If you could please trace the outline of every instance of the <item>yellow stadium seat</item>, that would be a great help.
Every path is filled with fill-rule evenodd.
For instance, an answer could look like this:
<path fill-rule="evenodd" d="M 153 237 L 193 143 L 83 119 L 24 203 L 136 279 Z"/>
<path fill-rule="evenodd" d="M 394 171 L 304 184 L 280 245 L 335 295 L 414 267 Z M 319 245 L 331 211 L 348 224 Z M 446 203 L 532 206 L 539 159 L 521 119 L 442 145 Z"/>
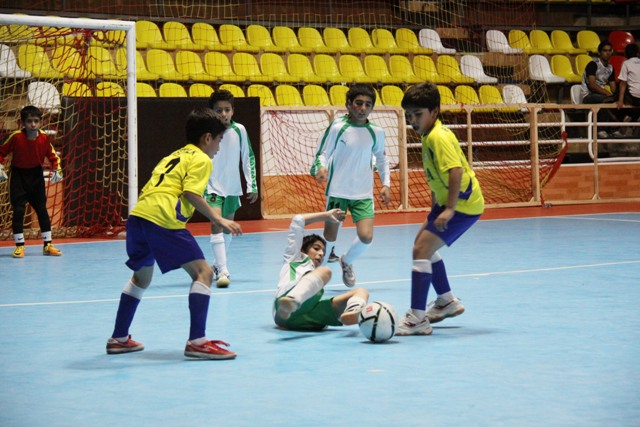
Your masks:
<path fill-rule="evenodd" d="M 268 76 L 270 80 L 271 80 L 283 83 L 295 83 L 300 82 L 300 78 L 291 75 L 287 70 L 283 59 L 281 55 L 274 53 L 269 52 L 261 54 L 260 58 L 260 65 L 263 75 Z"/>
<path fill-rule="evenodd" d="M 187 93 L 184 88 L 180 84 L 174 83 L 164 83 L 160 85 L 159 91 L 160 97 L 187 97 Z"/>
<path fill-rule="evenodd" d="M 419 83 L 425 81 L 419 78 L 414 72 L 413 68 L 409 60 L 406 56 L 400 55 L 392 55 L 389 60 L 389 69 L 392 76 L 397 79 L 405 83 Z"/>
<path fill-rule="evenodd" d="M 392 75 L 389 71 L 388 67 L 384 58 L 377 55 L 367 55 L 364 59 L 364 68 L 365 72 L 369 77 L 373 78 L 378 82 L 385 84 L 394 83 L 401 83 L 404 81 L 400 78 Z"/>
<path fill-rule="evenodd" d="M 397 43 L 392 32 L 386 29 L 381 28 L 377 28 L 372 30 L 371 35 L 371 40 L 374 46 L 374 47 L 384 49 L 385 53 L 396 54 L 401 54 L 406 55 L 410 53 L 413 53 L 411 49 L 405 46 L 401 48 Z"/>
<path fill-rule="evenodd" d="M 413 69 L 416 76 L 424 81 L 429 81 L 433 82 L 437 84 L 447 84 L 452 82 L 449 76 L 440 75 L 434 62 L 431 57 L 424 55 L 416 55 L 413 60 Z"/>
<path fill-rule="evenodd" d="M 163 24 L 162 32 L 165 40 L 170 44 L 174 44 L 177 49 L 184 49 L 194 51 L 201 51 L 205 49 L 205 45 L 193 41 L 189 32 L 186 26 L 180 22 L 170 21 Z"/>
<path fill-rule="evenodd" d="M 234 72 L 238 75 L 246 76 L 249 81 L 256 82 L 269 82 L 273 80 L 268 76 L 263 75 L 256 59 L 252 54 L 244 52 L 236 52 L 232 58 Z"/>
<path fill-rule="evenodd" d="M 247 97 L 260 97 L 260 106 L 263 107 L 276 106 L 277 104 L 274 96 L 270 89 L 266 86 L 261 84 L 251 84 L 247 89 Z"/>
<path fill-rule="evenodd" d="M 100 82 L 96 84 L 96 89 L 95 93 L 96 97 L 125 97 L 125 91 L 118 83 L 112 82 Z"/>
<path fill-rule="evenodd" d="M 212 87 L 207 84 L 201 83 L 193 83 L 189 88 L 189 96 L 192 97 L 209 98 L 214 91 Z"/>
<path fill-rule="evenodd" d="M 217 77 L 206 72 L 199 55 L 196 52 L 187 50 L 179 50 L 176 54 L 175 60 L 176 64 L 176 68 L 179 73 L 183 75 L 187 75 L 190 79 L 197 82 L 208 81 L 215 81 Z"/>
<path fill-rule="evenodd" d="M 16 24 L 9 24 L 9 31 L 11 35 L 10 39 L 14 41 L 25 41 L 33 43 L 37 40 L 40 34 L 38 27 Z"/>
<path fill-rule="evenodd" d="M 314 71 L 308 56 L 296 53 L 293 53 L 287 56 L 287 62 L 289 73 L 300 81 L 307 83 L 323 83 L 327 80 L 317 75 Z"/>
<path fill-rule="evenodd" d="M 21 69 L 31 73 L 32 77 L 41 78 L 62 78 L 64 75 L 53 67 L 45 50 L 40 46 L 29 44 L 21 44 L 18 49 L 18 56 L 17 58 L 18 64 Z"/>
<path fill-rule="evenodd" d="M 274 44 L 279 47 L 282 48 L 291 53 L 302 53 L 309 54 L 313 52 L 313 49 L 301 45 L 294 31 L 290 27 L 280 26 L 275 26 L 272 31 Z"/>
<path fill-rule="evenodd" d="M 332 85 L 329 90 L 329 94 L 332 105 L 337 106 L 346 106 L 346 94 L 350 88 L 343 85 Z"/>
<path fill-rule="evenodd" d="M 524 53 L 529 54 L 539 54 L 544 53 L 541 49 L 536 49 L 532 46 L 529 38 L 525 32 L 520 30 L 509 30 L 508 37 L 509 43 L 512 48 L 521 49 Z"/>
<path fill-rule="evenodd" d="M 361 53 L 361 50 L 350 45 L 348 40 L 344 33 L 341 29 L 332 27 L 328 27 L 323 30 L 323 38 L 326 46 L 333 48 L 335 48 L 337 52 L 344 54 L 357 54 Z"/>
<path fill-rule="evenodd" d="M 207 73 L 214 76 L 218 79 L 227 82 L 243 82 L 247 80 L 247 76 L 241 75 L 237 75 L 233 70 L 230 62 L 226 54 L 219 52 L 209 52 L 205 54 L 204 61 L 204 66 Z"/>
<path fill-rule="evenodd" d="M 304 104 L 307 106 L 330 106 L 331 104 L 329 97 L 326 91 L 322 86 L 312 84 L 308 84 L 303 87 L 303 93 L 302 93 Z"/>
<path fill-rule="evenodd" d="M 103 47 L 108 49 L 113 48 L 119 46 L 126 46 L 126 32 L 123 30 L 109 30 L 105 31 L 97 31 L 93 33 L 93 36 L 90 41 L 90 46 L 96 46 Z"/>
<path fill-rule="evenodd" d="M 155 80 L 159 79 L 159 75 L 155 73 L 149 71 L 146 66 L 145 61 L 140 51 L 136 50 L 136 79 L 140 81 Z M 127 52 L 125 48 L 121 48 L 116 50 L 116 61 L 115 61 L 117 69 L 127 70 L 127 58 L 126 56 Z"/>
<path fill-rule="evenodd" d="M 360 52 L 367 54 L 384 54 L 388 51 L 384 48 L 380 47 L 375 47 L 369 34 L 365 29 L 357 27 L 353 27 L 348 30 L 348 41 L 351 46 L 355 48 L 359 49 Z"/>
<path fill-rule="evenodd" d="M 159 49 L 149 49 L 146 54 L 146 61 L 149 71 L 159 75 L 162 79 L 170 81 L 185 81 L 189 80 L 189 76 L 178 71 L 171 56 L 167 51 Z"/>
<path fill-rule="evenodd" d="M 446 76 L 450 79 L 452 83 L 467 84 L 474 83 L 475 79 L 463 75 L 460 70 L 459 64 L 453 56 L 444 55 L 440 55 L 437 60 L 436 67 L 440 75 Z"/>
<path fill-rule="evenodd" d="M 478 90 L 479 99 L 481 104 L 494 104 L 501 105 L 505 103 L 499 89 L 495 86 L 491 85 L 482 85 Z M 494 109 L 502 112 L 517 112 L 519 108 L 507 107 L 498 107 Z"/>
<path fill-rule="evenodd" d="M 86 60 L 81 55 L 78 50 L 73 47 L 64 45 L 60 45 L 51 51 L 51 63 L 55 69 L 66 77 L 73 79 L 85 79 L 89 78 L 89 72 L 86 66 Z"/>
<path fill-rule="evenodd" d="M 396 34 L 395 36 L 398 47 L 409 50 L 410 53 L 421 55 L 429 55 L 433 54 L 433 50 L 420 45 L 417 35 L 415 34 L 413 30 L 406 28 L 400 28 L 396 30 Z"/>
<path fill-rule="evenodd" d="M 289 85 L 278 85 L 275 89 L 275 95 L 276 101 L 278 106 L 304 106 L 304 103 L 298 89 L 293 86 Z"/>
<path fill-rule="evenodd" d="M 314 67 L 317 75 L 329 82 L 334 83 L 346 83 L 353 82 L 353 78 L 342 74 L 339 69 L 337 64 L 334 59 L 334 57 L 326 54 L 318 54 L 314 56 Z"/>
<path fill-rule="evenodd" d="M 154 22 L 144 20 L 140 20 L 135 22 L 136 30 L 136 49 L 143 49 L 152 48 L 157 49 L 172 50 L 176 49 L 176 44 L 165 41 L 159 28 Z"/>
<path fill-rule="evenodd" d="M 544 31 L 535 29 L 530 32 L 529 36 L 531 45 L 533 49 L 541 52 L 547 54 L 557 54 L 564 53 L 563 49 L 555 48 L 552 44 L 548 34 Z"/>
<path fill-rule="evenodd" d="M 570 83 L 576 83 L 581 82 L 582 78 L 581 75 L 574 73 L 571 62 L 567 56 L 558 54 L 552 57 L 550 63 L 552 73 L 559 76 L 564 78 Z"/>
<path fill-rule="evenodd" d="M 478 95 L 475 90 L 471 86 L 463 85 L 457 85 L 454 91 L 455 97 L 457 102 L 463 105 L 471 105 L 475 106 L 480 104 L 480 101 Z M 491 112 L 496 109 L 487 107 L 485 108 L 474 108 L 473 112 Z"/>
<path fill-rule="evenodd" d="M 155 90 L 150 84 L 142 82 L 136 82 L 136 87 L 137 97 L 140 98 L 144 98 L 157 97 L 156 91 Z"/>
<path fill-rule="evenodd" d="M 220 85 L 219 89 L 227 90 L 232 93 L 234 97 L 239 98 L 245 97 L 245 94 L 243 90 L 240 86 L 233 84 L 224 84 Z"/>
<path fill-rule="evenodd" d="M 378 82 L 377 78 L 367 75 L 360 60 L 356 55 L 341 55 L 339 59 L 339 65 L 340 73 L 345 76 L 350 77 L 354 81 L 360 83 L 367 83 L 372 84 Z"/>
<path fill-rule="evenodd" d="M 580 30 L 577 35 L 577 43 L 579 48 L 584 49 L 589 53 L 597 54 L 598 50 L 598 46 L 601 41 L 599 36 L 596 32 L 589 30 Z"/>
<path fill-rule="evenodd" d="M 298 38 L 301 46 L 311 49 L 313 53 L 320 54 L 334 54 L 338 52 L 338 49 L 334 47 L 328 47 L 325 43 L 320 32 L 316 28 L 310 27 L 302 27 L 298 29 Z"/>
<path fill-rule="evenodd" d="M 280 46 L 276 46 L 273 41 L 270 33 L 268 29 L 262 25 L 252 24 L 247 27 L 247 41 L 251 46 L 256 47 L 265 52 L 282 53 L 286 52 L 286 48 Z"/>
<path fill-rule="evenodd" d="M 39 40 L 36 40 L 36 44 L 42 44 L 51 46 L 66 45 L 73 45 L 81 40 L 81 36 L 78 35 L 76 31 L 66 27 L 56 27 L 44 26 L 40 28 Z"/>
<path fill-rule="evenodd" d="M 4 43 L 12 40 L 10 30 L 8 25 L 0 25 L 0 42 Z"/>
<path fill-rule="evenodd" d="M 20 68 L 18 64 L 17 60 L 13 51 L 9 46 L 0 43 L 0 77 L 19 78 L 27 78 L 31 77 L 31 73 Z"/>
<path fill-rule="evenodd" d="M 563 51 L 563 53 L 572 54 L 581 54 L 586 53 L 586 49 L 574 47 L 569 35 L 566 31 L 562 30 L 553 30 L 551 33 L 551 42 L 554 47 Z"/>
<path fill-rule="evenodd" d="M 233 47 L 222 44 L 214 27 L 207 23 L 201 22 L 197 22 L 192 27 L 191 31 L 193 42 L 198 45 L 202 45 L 207 49 L 211 51 L 232 51 Z"/>
<path fill-rule="evenodd" d="M 87 51 L 88 59 L 87 66 L 88 64 L 88 70 L 91 77 L 97 77 L 105 79 L 121 79 L 126 78 L 126 69 L 119 69 L 112 57 L 110 52 L 106 48 L 98 46 L 90 46 Z"/>
<path fill-rule="evenodd" d="M 547 83 L 564 83 L 566 80 L 562 77 L 555 75 L 551 70 L 549 62 L 545 56 L 541 55 L 529 55 L 529 76 L 531 80 L 545 81 Z"/>
<path fill-rule="evenodd" d="M 575 60 L 576 70 L 578 75 L 581 76 L 584 74 L 584 71 L 588 63 L 592 61 L 592 57 L 586 54 L 580 54 L 576 56 Z"/>
<path fill-rule="evenodd" d="M 248 43 L 240 27 L 230 24 L 222 24 L 219 28 L 218 34 L 222 43 L 233 48 L 235 50 L 245 52 L 251 52 L 256 53 L 260 51 L 260 47 L 253 46 Z"/>
<path fill-rule="evenodd" d="M 396 106 L 400 107 L 404 94 L 403 90 L 400 87 L 392 85 L 387 85 L 382 87 L 381 92 L 381 98 L 382 104 L 389 106 Z"/>
<path fill-rule="evenodd" d="M 68 97 L 92 97 L 93 95 L 92 91 L 86 84 L 82 82 L 75 81 L 73 82 L 64 82 L 62 89 L 62 95 Z"/>
<path fill-rule="evenodd" d="M 441 99 L 440 103 L 442 107 L 450 107 L 444 112 L 459 113 L 463 111 L 460 107 L 449 87 L 445 86 L 438 85 L 437 88 L 440 94 Z"/>

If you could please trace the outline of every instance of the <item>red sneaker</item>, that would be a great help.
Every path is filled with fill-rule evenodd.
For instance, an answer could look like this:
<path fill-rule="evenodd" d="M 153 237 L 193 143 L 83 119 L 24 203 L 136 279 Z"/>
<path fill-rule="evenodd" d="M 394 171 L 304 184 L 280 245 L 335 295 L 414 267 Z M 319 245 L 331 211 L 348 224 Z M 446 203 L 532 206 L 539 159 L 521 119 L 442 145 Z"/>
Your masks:
<path fill-rule="evenodd" d="M 187 357 L 222 360 L 227 359 L 234 359 L 237 354 L 220 347 L 219 345 L 229 346 L 229 344 L 225 342 L 217 340 L 211 340 L 199 345 L 195 344 L 190 341 L 187 341 L 184 354 Z"/>
<path fill-rule="evenodd" d="M 107 354 L 117 354 L 141 351 L 144 349 L 144 344 L 133 340 L 129 334 L 127 341 L 123 343 L 118 341 L 114 338 L 109 338 L 107 342 L 106 349 Z"/>

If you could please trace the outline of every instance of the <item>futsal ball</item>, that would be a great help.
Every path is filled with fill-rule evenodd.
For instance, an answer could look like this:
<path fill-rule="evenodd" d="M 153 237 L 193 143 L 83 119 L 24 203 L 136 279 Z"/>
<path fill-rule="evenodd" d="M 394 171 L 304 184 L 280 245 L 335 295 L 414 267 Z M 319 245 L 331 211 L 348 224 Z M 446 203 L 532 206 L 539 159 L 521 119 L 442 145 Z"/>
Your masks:
<path fill-rule="evenodd" d="M 389 340 L 395 334 L 398 324 L 398 318 L 397 313 L 394 307 L 387 303 L 381 302 L 372 302 L 364 307 L 358 317 L 358 322 L 361 333 L 369 340 L 376 343 L 381 343 Z"/>

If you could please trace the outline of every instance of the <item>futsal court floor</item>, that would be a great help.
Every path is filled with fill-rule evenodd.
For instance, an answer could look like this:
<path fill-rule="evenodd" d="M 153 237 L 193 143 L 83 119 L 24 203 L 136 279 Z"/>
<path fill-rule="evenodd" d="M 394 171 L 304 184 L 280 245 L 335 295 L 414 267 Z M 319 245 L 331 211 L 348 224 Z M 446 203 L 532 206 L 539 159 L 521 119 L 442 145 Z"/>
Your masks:
<path fill-rule="evenodd" d="M 289 221 L 243 221 L 245 235 L 234 238 L 228 258 L 233 284 L 226 290 L 213 289 L 208 321 L 207 337 L 227 341 L 239 357 L 229 361 L 188 360 L 182 355 L 189 328 L 188 302 L 189 278 L 183 271 L 156 274 L 140 305 L 130 333 L 147 347 L 142 352 L 107 356 L 104 345 L 112 330 L 120 293 L 131 274 L 125 266 L 125 241 L 57 240 L 62 258 L 42 257 L 40 242 L 30 242 L 25 259 L 12 259 L 12 241 L 0 245 L 0 426 L 271 426 L 640 426 L 640 204 L 492 210 L 453 246 L 441 250 L 454 292 L 467 308 L 465 314 L 435 325 L 432 336 L 395 337 L 385 344 L 367 343 L 357 326 L 328 328 L 322 332 L 307 333 L 278 330 L 272 321 L 271 308 Z M 370 289 L 370 300 L 391 303 L 402 317 L 410 302 L 411 247 L 424 213 L 396 215 L 377 215 L 373 247 L 354 264 L 359 286 Z M 326 289 L 329 296 L 344 292 L 338 265 L 331 263 L 335 277 Z M 345 250 L 356 230 L 347 222 L 339 235 L 337 249 Z M 211 255 L 205 224 L 192 226 L 206 255 Z"/>

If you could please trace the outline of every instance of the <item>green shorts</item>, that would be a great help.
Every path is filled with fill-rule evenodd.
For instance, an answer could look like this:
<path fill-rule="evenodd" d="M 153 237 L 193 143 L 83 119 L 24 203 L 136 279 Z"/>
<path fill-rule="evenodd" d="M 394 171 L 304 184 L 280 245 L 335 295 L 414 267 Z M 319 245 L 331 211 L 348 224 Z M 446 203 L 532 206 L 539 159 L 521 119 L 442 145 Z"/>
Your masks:
<path fill-rule="evenodd" d="M 324 292 L 322 288 L 318 293 L 303 303 L 298 310 L 293 313 L 289 318 L 285 320 L 275 315 L 275 322 L 277 325 L 287 329 L 307 331 L 318 331 L 323 329 L 327 326 L 342 326 L 342 325 L 332 305 L 332 299 L 322 299 Z M 274 303 L 274 308 L 277 310 L 279 302 L 279 297 Z"/>
<path fill-rule="evenodd" d="M 232 217 L 241 205 L 239 196 L 230 196 L 224 197 L 213 194 L 205 193 L 205 199 L 211 208 L 219 208 L 223 217 L 227 218 Z"/>
<path fill-rule="evenodd" d="M 329 197 L 327 201 L 327 211 L 332 209 L 339 208 L 345 212 L 350 211 L 351 213 L 353 222 L 357 222 L 364 219 L 374 218 L 374 208 L 372 199 L 365 199 L 355 200 L 333 197 Z"/>

